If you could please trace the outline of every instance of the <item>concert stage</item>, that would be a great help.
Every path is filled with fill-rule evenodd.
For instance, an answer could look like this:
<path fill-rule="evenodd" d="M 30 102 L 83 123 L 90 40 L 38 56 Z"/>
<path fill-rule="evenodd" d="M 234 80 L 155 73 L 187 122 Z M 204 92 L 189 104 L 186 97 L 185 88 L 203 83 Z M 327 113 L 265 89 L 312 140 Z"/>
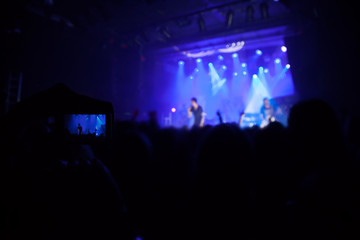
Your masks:
<path fill-rule="evenodd" d="M 157 64 L 154 73 L 158 88 L 153 90 L 158 100 L 158 104 L 162 106 L 160 119 L 161 125 L 179 127 L 192 125 L 193 118 L 188 119 L 186 110 L 190 105 L 190 98 L 196 97 L 200 106 L 205 110 L 205 124 L 215 124 L 220 123 L 215 112 L 220 111 L 224 122 L 239 122 L 241 113 L 245 113 L 246 120 L 245 127 L 258 125 L 259 112 L 264 98 L 270 98 L 274 104 L 282 109 L 283 115 L 281 122 L 286 125 L 286 115 L 296 95 L 291 72 L 292 66 L 288 59 L 287 53 L 292 50 L 286 46 L 286 36 L 293 34 L 288 26 L 277 26 L 264 29 L 259 29 L 238 33 L 223 37 L 208 39 L 176 46 L 176 48 L 163 48 L 158 50 L 156 60 Z"/>

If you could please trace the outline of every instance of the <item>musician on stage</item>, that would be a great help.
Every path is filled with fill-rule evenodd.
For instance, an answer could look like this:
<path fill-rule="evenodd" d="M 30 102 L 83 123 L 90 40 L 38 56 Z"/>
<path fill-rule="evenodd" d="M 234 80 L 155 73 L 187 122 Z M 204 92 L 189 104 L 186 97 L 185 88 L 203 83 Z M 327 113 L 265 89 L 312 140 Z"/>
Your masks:
<path fill-rule="evenodd" d="M 82 127 L 79 122 L 77 129 L 78 133 L 78 135 L 82 135 L 83 133 Z"/>
<path fill-rule="evenodd" d="M 282 113 L 281 109 L 270 102 L 270 99 L 266 97 L 266 98 L 263 99 L 263 104 L 260 110 L 260 114 L 262 121 L 261 125 L 259 126 L 262 128 L 266 126 L 271 122 L 275 121 L 276 119 L 276 117 L 280 116 Z"/>
<path fill-rule="evenodd" d="M 263 100 L 263 104 L 260 110 L 260 112 L 262 120 L 266 120 L 268 121 L 272 118 L 270 117 L 274 117 L 275 113 L 275 111 L 274 106 L 270 104 L 270 102 L 269 98 L 264 98 Z"/>
<path fill-rule="evenodd" d="M 203 127 L 204 121 L 204 115 L 202 107 L 199 104 L 198 106 L 197 100 L 194 96 L 191 100 L 191 102 L 192 106 L 188 108 L 188 117 L 189 119 L 192 115 L 193 113 L 194 117 L 194 122 L 193 127 Z"/>

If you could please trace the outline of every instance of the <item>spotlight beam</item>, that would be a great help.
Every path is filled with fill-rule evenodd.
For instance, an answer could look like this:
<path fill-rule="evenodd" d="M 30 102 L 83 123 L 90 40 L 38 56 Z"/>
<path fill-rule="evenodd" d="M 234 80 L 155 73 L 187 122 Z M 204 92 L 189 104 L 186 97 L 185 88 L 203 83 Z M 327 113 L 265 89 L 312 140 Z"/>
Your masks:
<path fill-rule="evenodd" d="M 226 78 L 221 79 L 219 75 L 214 67 L 212 63 L 207 64 L 209 65 L 210 74 L 212 87 L 212 94 L 215 95 L 217 94 L 221 87 L 225 84 L 226 80 Z"/>

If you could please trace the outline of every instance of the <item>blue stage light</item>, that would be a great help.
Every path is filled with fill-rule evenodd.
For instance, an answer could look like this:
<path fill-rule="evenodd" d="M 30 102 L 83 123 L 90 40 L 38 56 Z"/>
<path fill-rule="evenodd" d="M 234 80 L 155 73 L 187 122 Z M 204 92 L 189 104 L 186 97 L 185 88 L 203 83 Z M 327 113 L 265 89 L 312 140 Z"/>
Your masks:
<path fill-rule="evenodd" d="M 266 67 L 264 70 L 264 73 L 268 73 L 269 71 L 268 67 L 267 69 Z"/>
<path fill-rule="evenodd" d="M 248 65 L 246 63 L 241 63 L 243 64 L 240 66 L 245 67 Z"/>
<path fill-rule="evenodd" d="M 224 59 L 222 55 L 218 55 L 218 59 L 221 61 Z"/>
<path fill-rule="evenodd" d="M 256 79 L 258 78 L 257 74 L 253 74 L 253 78 Z"/>
<path fill-rule="evenodd" d="M 238 54 L 237 53 L 233 53 L 232 56 L 233 58 L 237 58 L 238 56 Z"/>
<path fill-rule="evenodd" d="M 177 63 L 180 65 L 184 65 L 184 61 L 181 60 Z"/>
<path fill-rule="evenodd" d="M 199 63 L 202 61 L 199 57 L 197 60 L 196 58 L 196 62 Z"/>
<path fill-rule="evenodd" d="M 256 50 L 256 54 L 260 56 L 261 54 L 262 56 L 262 51 L 258 49 Z"/>
<path fill-rule="evenodd" d="M 233 75 L 236 76 L 239 74 L 236 72 L 234 72 Z"/>
<path fill-rule="evenodd" d="M 228 68 L 224 65 L 222 65 L 222 69 L 225 70 Z"/>
<path fill-rule="evenodd" d="M 264 69 L 261 65 L 259 68 L 259 72 L 263 72 L 264 70 Z"/>
<path fill-rule="evenodd" d="M 280 58 L 276 58 L 275 61 L 275 63 L 279 64 L 281 62 Z"/>
<path fill-rule="evenodd" d="M 247 75 L 247 72 L 245 71 L 243 71 L 243 75 Z"/>
<path fill-rule="evenodd" d="M 192 76 L 188 77 L 192 80 L 194 77 Z"/>
<path fill-rule="evenodd" d="M 197 68 L 194 69 L 195 72 L 199 72 L 199 69 Z"/>
<path fill-rule="evenodd" d="M 287 47 L 286 46 L 282 46 L 281 49 L 282 52 L 287 52 Z"/>

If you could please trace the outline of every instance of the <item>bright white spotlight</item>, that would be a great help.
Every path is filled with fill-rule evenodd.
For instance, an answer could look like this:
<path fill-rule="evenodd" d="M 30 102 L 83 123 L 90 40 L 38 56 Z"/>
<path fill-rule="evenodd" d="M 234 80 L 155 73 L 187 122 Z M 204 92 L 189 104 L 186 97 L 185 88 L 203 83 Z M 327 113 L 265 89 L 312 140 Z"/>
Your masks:
<path fill-rule="evenodd" d="M 224 65 L 222 65 L 222 69 L 225 70 L 228 68 Z"/>
<path fill-rule="evenodd" d="M 172 107 L 174 108 L 171 108 L 171 112 L 175 113 L 176 112 L 176 108 Z"/>
<path fill-rule="evenodd" d="M 194 77 L 192 76 L 189 77 L 192 81 Z"/>
<path fill-rule="evenodd" d="M 289 69 L 290 68 L 290 64 L 286 64 L 286 68 Z"/>
<path fill-rule="evenodd" d="M 262 51 L 258 49 L 256 50 L 256 54 L 260 56 L 261 54 L 262 56 Z"/>
<path fill-rule="evenodd" d="M 240 66 L 245 67 L 248 65 L 246 63 L 241 63 L 243 64 Z"/>
<path fill-rule="evenodd" d="M 287 52 L 287 47 L 286 46 L 282 46 L 281 49 L 282 52 Z"/>
<path fill-rule="evenodd" d="M 222 61 L 224 59 L 222 55 L 218 55 L 218 60 Z"/>
<path fill-rule="evenodd" d="M 238 54 L 237 53 L 233 53 L 232 56 L 233 58 L 237 58 L 238 56 Z"/>
<path fill-rule="evenodd" d="M 243 71 L 243 75 L 247 75 L 247 72 L 245 71 Z"/>
<path fill-rule="evenodd" d="M 280 58 L 276 58 L 275 61 L 275 63 L 279 64 L 281 62 Z"/>
<path fill-rule="evenodd" d="M 234 72 L 233 75 L 236 76 L 239 74 L 236 72 Z"/>
<path fill-rule="evenodd" d="M 197 60 L 196 58 L 196 62 L 199 63 L 202 61 L 199 57 Z"/>
<path fill-rule="evenodd" d="M 180 65 L 184 65 L 184 61 L 181 60 L 177 63 Z"/>
<path fill-rule="evenodd" d="M 195 72 L 199 72 L 199 69 L 197 68 L 194 69 Z"/>
<path fill-rule="evenodd" d="M 266 67 L 264 70 L 264 73 L 268 73 L 269 71 L 268 67 L 267 69 Z"/>
<path fill-rule="evenodd" d="M 259 68 L 259 72 L 263 72 L 264 70 L 264 69 L 261 65 Z"/>
<path fill-rule="evenodd" d="M 253 74 L 253 78 L 256 79 L 258 78 L 257 74 Z"/>

